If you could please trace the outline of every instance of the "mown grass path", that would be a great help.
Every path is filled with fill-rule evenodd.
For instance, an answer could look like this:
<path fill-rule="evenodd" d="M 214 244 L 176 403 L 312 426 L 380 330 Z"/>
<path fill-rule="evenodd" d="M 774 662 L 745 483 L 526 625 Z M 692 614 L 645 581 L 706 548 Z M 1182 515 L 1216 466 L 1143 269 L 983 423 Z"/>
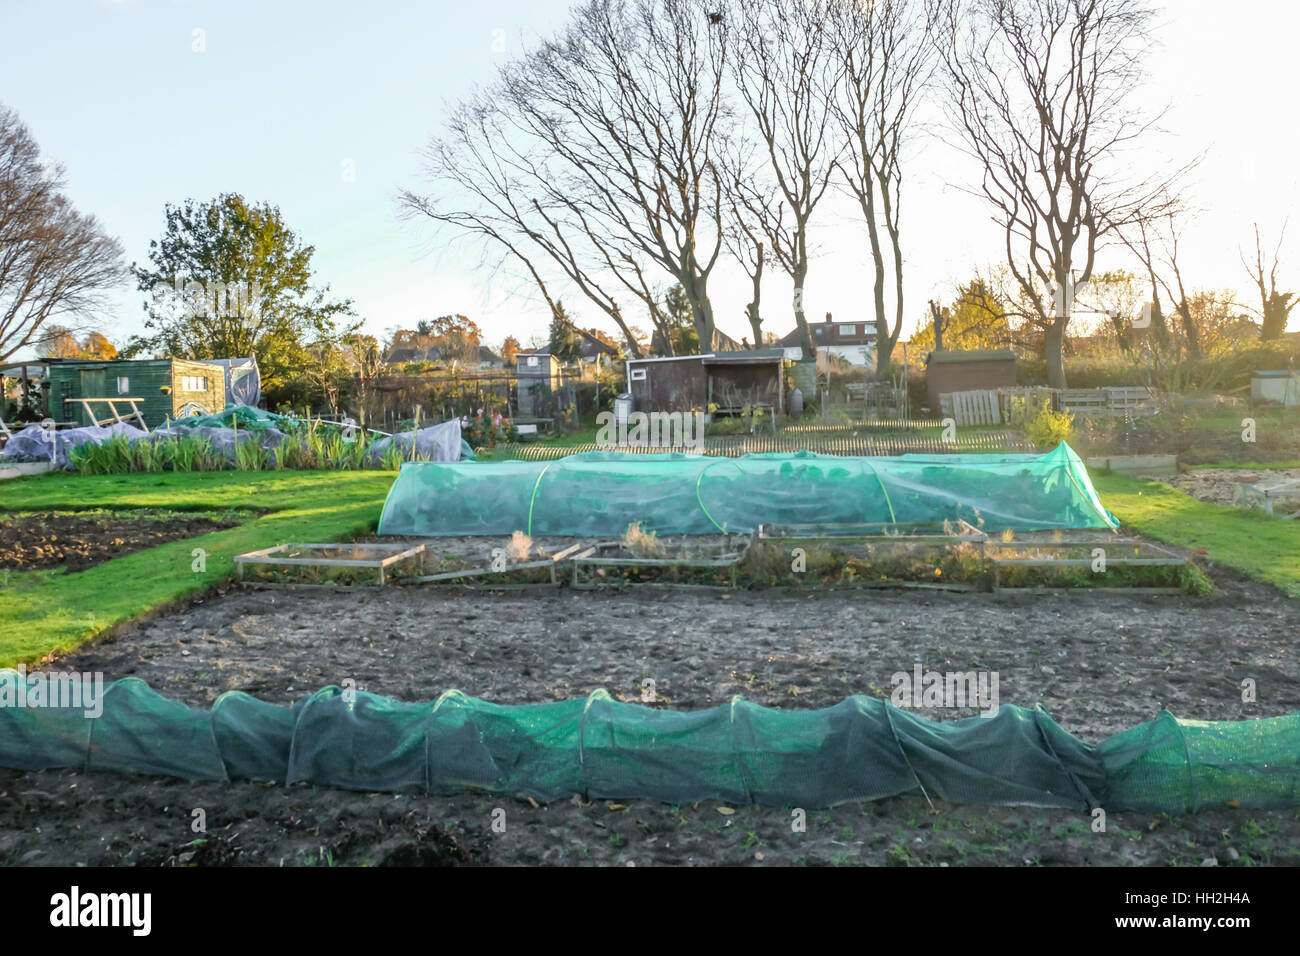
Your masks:
<path fill-rule="evenodd" d="M 72 575 L 56 570 L 0 573 L 0 667 L 34 662 L 54 653 L 64 653 L 122 623 L 167 603 L 194 596 L 234 576 L 234 555 L 286 542 L 347 540 L 375 528 L 383 500 L 394 478 L 393 472 L 232 472 L 140 474 L 113 476 L 43 476 L 0 483 L 0 512 L 150 508 L 204 511 L 254 509 L 267 512 L 240 526 L 159 546 L 117 558 Z M 203 561 L 196 560 L 194 549 L 203 549 Z"/>
<path fill-rule="evenodd" d="M 1163 483 L 1112 475 L 1093 475 L 1092 479 L 1102 501 L 1123 523 L 1144 536 L 1176 546 L 1196 550 L 1205 548 L 1204 560 L 1233 568 L 1259 580 L 1274 584 L 1292 597 L 1300 597 L 1300 522 L 1271 518 L 1259 511 L 1234 508 L 1202 502 Z"/>

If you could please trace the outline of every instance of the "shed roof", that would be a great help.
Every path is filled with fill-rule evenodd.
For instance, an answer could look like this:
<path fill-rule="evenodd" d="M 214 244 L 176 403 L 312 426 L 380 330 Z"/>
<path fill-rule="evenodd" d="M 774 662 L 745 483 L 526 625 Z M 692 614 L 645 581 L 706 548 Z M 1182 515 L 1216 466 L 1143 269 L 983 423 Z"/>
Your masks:
<path fill-rule="evenodd" d="M 931 352 L 927 361 L 931 363 L 950 363 L 996 361 L 1015 361 L 1015 353 L 1009 349 L 1001 349 L 997 350 L 970 350 L 966 351 L 946 350 Z"/>
<path fill-rule="evenodd" d="M 785 351 L 782 347 L 761 349 L 726 351 L 719 351 L 702 354 L 629 359 L 628 364 L 638 364 L 689 361 L 699 361 L 705 364 L 725 364 L 766 363 L 785 359 Z"/>
<path fill-rule="evenodd" d="M 783 361 L 785 357 L 785 348 L 769 348 L 767 349 L 757 349 L 721 352 L 703 356 L 704 364 L 730 364 L 767 363 Z"/>

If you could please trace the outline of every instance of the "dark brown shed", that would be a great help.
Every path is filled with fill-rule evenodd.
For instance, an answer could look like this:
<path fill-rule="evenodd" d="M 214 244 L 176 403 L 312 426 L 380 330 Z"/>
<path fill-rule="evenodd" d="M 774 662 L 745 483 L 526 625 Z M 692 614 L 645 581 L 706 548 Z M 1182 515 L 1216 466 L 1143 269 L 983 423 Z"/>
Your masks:
<path fill-rule="evenodd" d="M 714 404 L 722 414 L 746 404 L 770 404 L 777 413 L 785 411 L 784 376 L 785 349 L 780 348 L 716 352 L 701 355 L 627 360 L 628 385 L 634 410 L 647 412 L 704 411 Z"/>
<path fill-rule="evenodd" d="M 937 413 L 940 407 L 940 395 L 945 393 L 1016 386 L 1016 360 L 1013 351 L 1007 350 L 933 351 L 927 359 L 926 382 L 928 403 L 931 410 Z"/>

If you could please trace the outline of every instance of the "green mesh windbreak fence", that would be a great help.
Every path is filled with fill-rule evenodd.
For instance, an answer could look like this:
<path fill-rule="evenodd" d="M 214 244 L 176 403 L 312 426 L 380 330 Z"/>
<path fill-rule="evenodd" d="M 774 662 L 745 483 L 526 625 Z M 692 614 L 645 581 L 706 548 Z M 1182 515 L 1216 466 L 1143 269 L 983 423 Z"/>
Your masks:
<path fill-rule="evenodd" d="M 1081 460 L 1065 443 L 1045 455 L 906 455 L 890 457 L 845 457 L 810 453 L 750 455 L 728 458 L 693 455 L 592 452 L 555 460 L 478 463 L 411 463 L 403 465 L 385 503 L 379 526 L 380 534 L 411 535 L 544 534 L 590 536 L 622 534 L 633 521 L 660 534 L 749 533 L 761 524 L 930 523 L 961 519 L 989 531 L 1118 527 L 1118 522 L 1102 507 Z"/>
<path fill-rule="evenodd" d="M 873 697 L 855 696 L 825 710 L 773 711 L 737 698 L 729 704 L 698 712 L 664 711 L 621 702 L 598 690 L 584 699 L 513 706 L 493 704 L 451 690 L 432 703 L 407 703 L 331 686 L 282 708 L 233 691 L 202 712 L 163 697 L 135 677 L 108 684 L 89 718 L 83 700 L 70 707 L 53 679 L 4 670 L 0 682 L 0 766 L 24 771 L 67 767 L 153 773 L 200 780 L 250 779 L 379 791 L 414 788 L 445 795 L 471 788 L 550 801 L 572 797 L 656 799 L 676 803 L 708 799 L 779 806 L 825 807 L 841 802 L 919 792 L 955 803 L 1179 812 L 1236 802 L 1247 808 L 1300 806 L 1300 715 L 1242 722 L 1178 721 L 1167 713 L 1093 747 L 1065 732 L 1043 710 L 1004 705 L 992 716 L 933 722 Z"/>
<path fill-rule="evenodd" d="M 1246 808 L 1300 807 L 1300 714 L 1260 720 L 1211 722 L 1179 719 L 1164 711 L 1154 720 L 1112 736 L 1098 748 L 1112 794 L 1128 809 L 1159 812 L 1191 812 L 1235 802 Z"/>

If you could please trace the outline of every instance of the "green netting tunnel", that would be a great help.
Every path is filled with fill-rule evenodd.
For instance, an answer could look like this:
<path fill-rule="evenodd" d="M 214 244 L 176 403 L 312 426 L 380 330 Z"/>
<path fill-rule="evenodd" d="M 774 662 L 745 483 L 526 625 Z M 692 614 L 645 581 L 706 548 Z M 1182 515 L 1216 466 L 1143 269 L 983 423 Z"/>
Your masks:
<path fill-rule="evenodd" d="M 404 464 L 385 501 L 379 528 L 380 534 L 432 536 L 525 533 L 584 536 L 621 535 L 632 521 L 660 534 L 751 533 L 761 524 L 904 524 L 963 519 L 987 531 L 1116 528 L 1119 522 L 1102 506 L 1080 458 L 1065 443 L 1045 455 L 907 455 L 888 457 L 844 457 L 810 453 L 746 455 L 737 459 L 696 455 L 593 452 L 547 461 Z"/>
<path fill-rule="evenodd" d="M 451 690 L 432 702 L 410 703 L 329 686 L 284 708 L 235 691 L 221 695 L 210 710 L 197 710 L 159 695 L 137 677 L 110 683 L 93 707 L 13 705 L 21 681 L 24 701 L 59 701 L 57 679 L 0 670 L 0 692 L 11 705 L 0 707 L 0 767 L 29 771 L 56 768 L 144 772 L 197 780 L 248 779 L 389 792 L 410 789 L 449 795 L 470 789 L 550 801 L 572 797 L 654 799 L 676 803 L 710 799 L 775 806 L 825 807 L 846 801 L 919 793 L 956 803 L 1184 813 L 1227 804 L 1264 809 L 1300 806 L 1300 714 L 1242 722 L 1183 721 L 1163 711 L 1157 718 L 1091 746 L 1063 730 L 1041 709 L 1002 705 L 993 716 L 934 722 L 873 697 L 855 696 L 822 710 L 771 710 L 740 699 L 696 713 L 662 710 L 616 701 L 605 690 L 567 701 L 509 706 L 485 702 Z"/>

